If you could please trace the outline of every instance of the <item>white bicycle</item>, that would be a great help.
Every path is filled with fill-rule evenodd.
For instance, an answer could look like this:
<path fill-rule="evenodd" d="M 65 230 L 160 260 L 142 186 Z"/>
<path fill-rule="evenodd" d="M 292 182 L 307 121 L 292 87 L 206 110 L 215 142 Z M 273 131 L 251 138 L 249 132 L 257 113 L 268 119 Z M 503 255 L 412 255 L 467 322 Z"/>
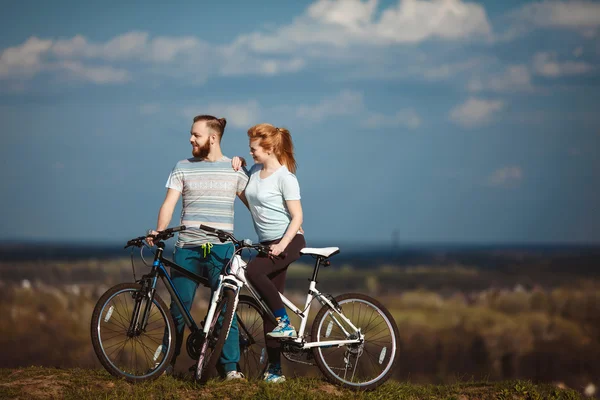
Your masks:
<path fill-rule="evenodd" d="M 310 255 L 316 259 L 304 307 L 298 307 L 280 293 L 284 305 L 301 319 L 297 338 L 281 340 L 283 356 L 288 360 L 317 366 L 332 383 L 359 390 L 372 390 L 389 379 L 399 358 L 399 337 L 397 325 L 388 310 L 378 301 L 364 294 L 350 293 L 334 297 L 317 290 L 317 279 L 320 267 L 330 266 L 329 257 L 339 253 L 338 247 L 322 248 L 305 248 L 300 251 L 304 255 Z M 274 323 L 276 318 L 257 292 L 247 280 L 245 274 L 246 263 L 240 255 L 244 248 L 260 249 L 260 245 L 253 244 L 248 240 L 239 241 L 230 233 L 201 224 L 200 229 L 216 234 L 223 241 L 232 240 L 236 249 L 235 253 L 224 273 L 220 284 L 234 291 L 235 301 L 227 303 L 226 315 L 232 315 L 230 307 L 234 307 L 239 330 L 241 356 L 239 368 L 250 378 L 259 378 L 265 370 L 267 365 L 263 327 L 263 320 L 269 319 Z M 315 298 L 322 306 L 313 321 L 309 334 L 308 324 L 311 305 Z M 244 285 L 252 296 L 239 294 Z M 210 309 L 214 309 L 218 300 L 215 296 L 212 301 Z M 223 327 L 229 328 L 231 321 L 226 320 Z M 268 248 L 263 248 L 262 252 L 268 252 Z"/>

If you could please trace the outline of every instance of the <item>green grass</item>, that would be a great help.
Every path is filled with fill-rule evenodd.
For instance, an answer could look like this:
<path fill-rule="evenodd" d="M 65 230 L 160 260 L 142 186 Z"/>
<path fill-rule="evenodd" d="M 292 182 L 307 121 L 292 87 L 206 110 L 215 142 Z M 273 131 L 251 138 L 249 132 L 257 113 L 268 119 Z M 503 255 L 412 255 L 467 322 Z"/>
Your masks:
<path fill-rule="evenodd" d="M 35 367 L 18 369 L 0 369 L 0 398 L 23 399 L 145 399 L 271 399 L 275 400 L 320 399 L 426 399 L 430 400 L 445 399 L 451 400 L 488 399 L 502 400 L 509 399 L 582 399 L 581 395 L 571 389 L 560 389 L 551 385 L 536 384 L 526 381 L 480 382 L 461 382 L 445 385 L 421 385 L 402 382 L 391 381 L 370 392 L 356 392 L 339 387 L 317 378 L 300 378 L 290 379 L 282 384 L 268 384 L 259 381 L 243 382 L 227 382 L 215 380 L 202 385 L 187 380 L 164 376 L 155 381 L 133 385 L 113 377 L 103 370 L 77 369 L 59 369 Z"/>

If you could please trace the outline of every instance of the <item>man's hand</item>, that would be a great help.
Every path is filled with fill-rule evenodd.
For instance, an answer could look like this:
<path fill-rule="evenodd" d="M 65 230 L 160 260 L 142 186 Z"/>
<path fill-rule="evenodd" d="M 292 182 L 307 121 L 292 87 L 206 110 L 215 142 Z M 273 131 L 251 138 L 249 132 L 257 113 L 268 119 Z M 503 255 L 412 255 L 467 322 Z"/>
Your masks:
<path fill-rule="evenodd" d="M 153 230 L 149 230 L 149 231 L 147 234 L 146 241 L 151 247 L 154 246 L 154 235 L 155 237 L 158 233 L 157 231 Z"/>
<path fill-rule="evenodd" d="M 235 171 L 239 171 L 241 167 L 246 167 L 246 165 L 247 165 L 245 160 L 243 157 L 235 156 L 232 160 L 232 167 Z"/>

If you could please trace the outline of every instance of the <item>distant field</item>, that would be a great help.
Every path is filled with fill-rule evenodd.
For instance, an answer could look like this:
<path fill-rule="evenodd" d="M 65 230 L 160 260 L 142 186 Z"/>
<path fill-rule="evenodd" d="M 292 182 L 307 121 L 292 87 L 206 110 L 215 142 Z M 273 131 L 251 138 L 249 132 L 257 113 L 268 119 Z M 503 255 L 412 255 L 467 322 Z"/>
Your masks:
<path fill-rule="evenodd" d="M 501 382 L 518 379 L 561 384 L 581 391 L 591 383 L 600 386 L 600 281 L 600 259 L 593 251 L 556 250 L 539 253 L 506 251 L 466 254 L 429 254 L 434 262 L 397 265 L 388 260 L 380 264 L 367 266 L 358 258 L 354 261 L 335 256 L 331 267 L 320 269 L 319 290 L 335 294 L 351 291 L 371 294 L 390 309 L 400 328 L 401 359 L 393 377 L 396 382 L 408 381 L 420 384 L 446 384 L 462 380 Z M 129 258 L 85 258 L 72 260 L 63 258 L 8 261 L 0 258 L 0 343 L 0 367 L 17 368 L 32 365 L 67 368 L 101 368 L 91 348 L 89 324 L 94 305 L 103 292 L 116 283 L 134 280 Z M 310 258 L 290 266 L 285 291 L 294 302 L 302 303 L 312 268 Z M 288 374 L 308 379 L 320 376 L 317 369 L 287 362 L 283 365 Z M 209 291 L 202 287 L 197 294 L 192 316 L 202 319 Z M 192 362 L 184 355 L 178 360 L 177 371 L 185 371 Z M 134 262 L 138 278 L 149 269 L 137 257 Z M 160 295 L 168 302 L 168 294 L 159 289 Z M 477 261 L 482 256 L 485 260 L 480 267 Z"/>

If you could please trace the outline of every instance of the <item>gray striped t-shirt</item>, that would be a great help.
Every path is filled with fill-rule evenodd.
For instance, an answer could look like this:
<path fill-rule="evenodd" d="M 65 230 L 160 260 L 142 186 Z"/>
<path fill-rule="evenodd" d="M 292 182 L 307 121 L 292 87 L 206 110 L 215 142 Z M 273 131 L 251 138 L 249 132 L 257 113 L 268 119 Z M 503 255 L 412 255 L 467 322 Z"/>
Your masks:
<path fill-rule="evenodd" d="M 235 172 L 231 165 L 231 159 L 224 157 L 220 160 L 215 162 L 205 161 L 195 158 L 191 158 L 179 161 L 172 171 L 166 184 L 167 188 L 173 189 L 182 193 L 183 204 L 180 224 L 196 228 L 189 228 L 179 233 L 176 247 L 183 247 L 197 246 L 209 242 L 216 244 L 221 243 L 217 237 L 210 233 L 197 229 L 200 224 L 207 225 L 233 233 L 234 225 L 234 203 L 237 193 L 244 190 L 248 180 L 246 175 L 242 170 Z"/>

